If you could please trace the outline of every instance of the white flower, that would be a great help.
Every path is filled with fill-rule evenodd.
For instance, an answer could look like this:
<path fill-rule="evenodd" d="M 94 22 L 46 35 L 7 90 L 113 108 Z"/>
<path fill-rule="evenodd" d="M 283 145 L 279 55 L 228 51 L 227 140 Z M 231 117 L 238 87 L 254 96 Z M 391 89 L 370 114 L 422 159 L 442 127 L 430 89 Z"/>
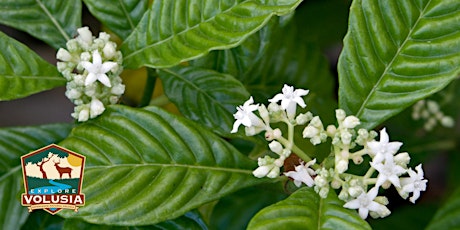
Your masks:
<path fill-rule="evenodd" d="M 416 169 L 417 173 L 411 169 L 408 170 L 408 175 L 409 173 L 410 178 L 401 178 L 400 180 L 402 188 L 403 193 L 413 193 L 412 198 L 411 196 L 410 200 L 413 204 L 420 196 L 420 192 L 426 190 L 426 186 L 427 180 L 422 177 L 424 177 L 424 173 L 421 164 L 416 167 Z"/>
<path fill-rule="evenodd" d="M 90 116 L 91 118 L 95 118 L 96 117 L 104 112 L 105 108 L 102 102 L 96 98 L 92 98 L 90 105 Z"/>
<path fill-rule="evenodd" d="M 276 141 L 272 141 L 269 145 L 270 150 L 279 155 L 282 155 L 283 150 L 283 146 L 278 142 Z"/>
<path fill-rule="evenodd" d="M 369 162 L 371 163 L 369 164 L 379 172 L 379 174 L 377 178 L 376 187 L 378 187 L 385 183 L 386 181 L 390 181 L 395 187 L 399 188 L 401 187 L 399 179 L 399 175 L 400 175 L 406 172 L 406 170 L 400 166 L 395 164 L 393 160 L 386 160 L 384 164 L 380 163 Z"/>
<path fill-rule="evenodd" d="M 401 142 L 389 142 L 389 137 L 387 133 L 385 128 L 383 128 L 380 132 L 380 142 L 374 141 L 367 142 L 367 147 L 371 150 L 373 158 L 373 162 L 376 164 L 382 162 L 383 160 L 392 159 L 394 154 L 398 151 L 402 144 Z"/>
<path fill-rule="evenodd" d="M 236 120 L 234 123 L 233 128 L 230 133 L 235 133 L 239 130 L 238 129 L 241 124 L 247 127 L 258 126 L 264 125 L 261 119 L 256 116 L 253 112 L 254 111 L 258 109 L 259 105 L 253 105 L 252 103 L 254 102 L 252 96 L 242 105 L 237 107 L 237 112 L 233 115 Z"/>
<path fill-rule="evenodd" d="M 85 85 L 87 86 L 94 82 L 98 80 L 99 81 L 103 84 L 108 87 L 112 87 L 111 86 L 110 80 L 106 74 L 109 71 L 118 65 L 117 63 L 113 62 L 106 62 L 102 63 L 102 59 L 101 56 L 97 50 L 95 50 L 92 57 L 93 57 L 92 63 L 87 61 L 82 61 L 81 64 L 89 73 L 85 81 Z"/>
<path fill-rule="evenodd" d="M 284 174 L 294 180 L 294 184 L 298 187 L 300 187 L 302 183 L 306 184 L 308 187 L 312 187 L 315 183 L 312 177 L 310 176 L 316 175 L 315 171 L 309 167 L 317 162 L 315 158 L 304 165 L 304 162 L 301 162 L 299 166 L 298 164 L 295 168 L 295 171 L 293 171 L 285 172 Z"/>
<path fill-rule="evenodd" d="M 378 213 L 382 213 L 387 211 L 388 209 L 383 205 L 373 200 L 376 198 L 378 191 L 378 187 L 374 187 L 371 189 L 366 193 L 361 193 L 357 198 L 346 203 L 345 203 L 343 207 L 351 209 L 359 209 L 359 214 L 362 219 L 366 219 L 369 213 L 369 211 L 372 211 Z"/>
<path fill-rule="evenodd" d="M 297 104 L 303 108 L 307 106 L 306 105 L 304 101 L 301 97 L 307 95 L 309 92 L 309 90 L 299 89 L 294 90 L 294 87 L 285 84 L 282 90 L 282 93 L 280 93 L 276 95 L 271 99 L 268 101 L 272 102 L 277 103 L 275 102 L 281 101 L 281 108 L 285 110 L 286 110 L 287 114 L 290 119 L 293 119 L 295 115 L 296 109 L 296 104 Z"/>

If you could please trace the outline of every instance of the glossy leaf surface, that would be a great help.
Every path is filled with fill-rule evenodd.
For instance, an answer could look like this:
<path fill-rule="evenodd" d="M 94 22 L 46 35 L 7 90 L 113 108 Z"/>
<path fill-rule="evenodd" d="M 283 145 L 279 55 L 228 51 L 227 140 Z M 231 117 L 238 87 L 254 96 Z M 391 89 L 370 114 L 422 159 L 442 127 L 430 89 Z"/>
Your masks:
<path fill-rule="evenodd" d="M 263 209 L 258 213 L 254 217 L 249 224 L 248 230 L 261 229 L 282 229 L 286 228 L 293 229 L 364 229 L 371 229 L 366 221 L 361 219 L 355 210 L 347 209 L 343 207 L 343 201 L 339 200 L 332 190 L 326 199 L 322 199 L 314 192 L 313 188 L 303 187 L 292 194 L 286 199 Z"/>
<path fill-rule="evenodd" d="M 119 36 L 123 40 L 127 38 L 129 34 L 133 31 L 148 8 L 148 0 L 121 0 L 117 1 L 109 0 L 83 0 L 91 13 L 99 20 L 109 29 Z"/>
<path fill-rule="evenodd" d="M 65 78 L 61 77 L 55 66 L 51 65 L 36 54 L 26 46 L 0 32 L 0 60 L 0 100 L 10 100 L 20 98 L 65 84 Z"/>
<path fill-rule="evenodd" d="M 177 67 L 170 69 L 164 69 L 160 70 L 160 77 L 163 83 L 165 92 L 169 99 L 177 105 L 182 114 L 191 119 L 214 129 L 219 133 L 223 135 L 228 135 L 231 131 L 234 120 L 232 115 L 236 110 L 236 106 L 243 104 L 250 96 L 242 84 L 232 76 L 211 70 L 194 67 Z"/>
<path fill-rule="evenodd" d="M 287 14 L 297 7 L 301 0 L 282 0 L 272 1 L 250 0 L 227 0 L 223 1 L 211 0 L 181 0 L 177 1 L 155 1 L 150 9 L 143 18 L 131 36 L 127 39 L 122 47 L 126 68 L 136 68 L 143 66 L 158 68 L 174 66 L 182 62 L 202 56 L 211 50 L 231 48 L 236 46 L 267 23 L 272 16 Z"/>
<path fill-rule="evenodd" d="M 352 3 L 350 15 L 348 32 L 344 40 L 344 48 L 339 60 L 339 106 L 347 112 L 360 118 L 363 127 L 372 128 L 415 102 L 440 90 L 460 74 L 460 16 L 460 2 L 456 0 L 431 0 L 409 1 L 387 0 L 389 1 L 357 0 Z"/>
<path fill-rule="evenodd" d="M 60 0 L 2 0 L 0 3 L 0 9 L 2 9 L 0 16 L 0 23 L 7 25 L 26 32 L 39 39 L 45 42 L 56 49 L 65 46 L 66 42 L 72 38 L 76 33 L 76 29 L 81 27 L 81 10 L 82 6 L 80 0 L 68 0 L 64 1 Z"/>
<path fill-rule="evenodd" d="M 4 211 L 0 212 L 0 229 L 19 229 L 26 220 L 28 213 L 27 208 L 21 206 L 19 195 L 24 192 L 20 157 L 32 151 L 61 140 L 70 132 L 71 125 L 65 124 L 55 124 L 51 125 L 45 125 L 33 127 L 0 128 L 0 195 L 0 206 Z"/>
<path fill-rule="evenodd" d="M 91 223 L 117 225 L 149 225 L 178 217 L 195 208 L 242 188 L 264 182 L 263 180 L 253 177 L 252 172 L 255 162 L 245 157 L 227 142 L 190 121 L 170 114 L 156 107 L 148 107 L 144 109 L 135 109 L 123 106 L 110 106 L 100 118 L 86 123 L 74 129 L 68 138 L 60 144 L 65 147 L 85 155 L 87 160 L 83 190 L 87 201 L 84 208 L 80 209 L 78 213 L 63 211 L 60 216 L 80 218 Z"/>

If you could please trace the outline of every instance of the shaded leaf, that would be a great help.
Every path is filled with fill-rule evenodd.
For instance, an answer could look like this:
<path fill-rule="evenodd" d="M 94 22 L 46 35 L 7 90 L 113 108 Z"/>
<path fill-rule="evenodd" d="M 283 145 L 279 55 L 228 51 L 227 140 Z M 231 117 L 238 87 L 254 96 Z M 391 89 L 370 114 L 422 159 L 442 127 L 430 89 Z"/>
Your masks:
<path fill-rule="evenodd" d="M 366 128 L 371 128 L 401 111 L 413 103 L 440 90 L 460 74 L 460 25 L 458 21 L 460 17 L 460 2 L 456 0 L 416 1 L 398 1 L 394 0 L 386 1 L 358 0 L 352 2 L 348 32 L 344 40 L 344 48 L 339 60 L 339 106 L 347 112 L 361 118 L 362 126 Z"/>
<path fill-rule="evenodd" d="M 35 230 L 58 230 L 63 229 L 65 219 L 56 215 L 51 215 L 47 212 L 43 210 L 34 210 L 33 212 L 29 214 L 27 220 L 24 224 L 21 229 L 24 230 L 28 230 L 32 228 Z"/>
<path fill-rule="evenodd" d="M 283 228 L 295 229 L 371 229 L 367 222 L 361 219 L 355 210 L 347 209 L 343 207 L 343 201 L 339 200 L 333 190 L 331 191 L 326 199 L 322 199 L 314 192 L 313 188 L 303 187 L 292 194 L 286 199 L 263 209 L 258 213 L 254 217 L 249 224 L 248 230 L 259 229 L 285 229 Z"/>
<path fill-rule="evenodd" d="M 0 3 L 0 7 L 3 11 L 0 15 L 0 23 L 7 25 L 26 32 L 39 39 L 45 42 L 56 49 L 65 46 L 66 42 L 71 39 L 77 28 L 81 26 L 81 0 L 68 0 L 64 1 L 60 0 L 2 0 Z"/>
<path fill-rule="evenodd" d="M 246 229 L 249 222 L 254 215 L 263 208 L 287 197 L 287 195 L 283 189 L 283 183 L 264 184 L 243 189 L 221 199 L 218 202 L 214 207 L 210 221 L 210 229 L 228 229 L 229 225 L 233 229 Z"/>
<path fill-rule="evenodd" d="M 109 29 L 119 36 L 123 40 L 127 38 L 137 25 L 148 8 L 148 0 L 121 0 L 117 1 L 109 0 L 83 0 L 91 13 Z"/>
<path fill-rule="evenodd" d="M 70 218 L 65 220 L 64 226 L 63 230 L 78 230 L 82 229 L 89 230 L 142 230 L 152 229 L 151 230 L 161 229 L 174 230 L 180 230 L 184 229 L 191 230 L 204 230 L 208 229 L 198 213 L 196 211 L 192 211 L 185 214 L 185 215 L 180 217 L 173 220 L 169 220 L 155 225 L 143 226 L 133 226 L 125 227 L 104 225 L 100 225 L 92 224 L 76 219 Z"/>
<path fill-rule="evenodd" d="M 400 207 L 390 211 L 392 212 L 390 216 L 384 218 L 374 219 L 369 218 L 368 220 L 373 230 L 389 230 L 387 229 L 395 230 L 418 229 L 424 229 L 432 218 L 438 207 L 434 205 L 428 205 L 423 203 L 419 203 L 415 205 L 409 205 Z"/>
<path fill-rule="evenodd" d="M 19 195 L 24 192 L 22 184 L 23 180 L 20 159 L 21 156 L 52 143 L 62 140 L 70 131 L 72 125 L 64 124 L 52 124 L 33 127 L 0 128 L 0 194 L 3 194 L 0 198 L 0 229 L 19 229 L 26 220 L 28 213 L 27 208 L 21 206 Z"/>
<path fill-rule="evenodd" d="M 55 66 L 51 65 L 36 54 L 26 46 L 0 32 L 0 100 L 9 100 L 23 97 L 59 86 L 64 85 L 66 81 L 65 78 L 61 77 Z"/>
<path fill-rule="evenodd" d="M 228 50 L 214 51 L 200 59 L 194 60 L 191 64 L 197 66 L 214 69 L 220 72 L 232 74 L 241 81 L 255 99 L 256 102 L 267 104 L 267 100 L 280 92 L 284 84 L 292 85 L 298 88 L 310 89 L 310 94 L 305 98 L 308 105 L 307 109 L 319 114 L 326 123 L 332 121 L 327 118 L 333 116 L 336 103 L 333 98 L 333 79 L 329 69 L 329 64 L 315 43 L 299 43 L 300 37 L 294 21 L 291 21 L 292 17 L 272 18 L 268 24 L 255 34 L 251 36 L 239 46 Z"/>
<path fill-rule="evenodd" d="M 224 140 L 188 120 L 168 113 L 156 107 L 148 107 L 144 109 L 135 109 L 123 106 L 110 106 L 101 117 L 86 123 L 74 129 L 68 138 L 61 143 L 62 146 L 85 155 L 87 162 L 83 190 L 86 196 L 85 206 L 76 213 L 67 210 L 59 213 L 63 216 L 78 218 L 91 223 L 118 225 L 150 225 L 181 216 L 188 211 L 242 188 L 264 182 L 264 180 L 253 178 L 252 171 L 257 164 L 244 156 Z"/>
<path fill-rule="evenodd" d="M 442 207 L 438 210 L 428 226 L 427 226 L 426 230 L 449 229 L 460 229 L 460 188 L 457 188 L 452 194 Z"/>
<path fill-rule="evenodd" d="M 121 49 L 124 54 L 124 65 L 129 68 L 137 68 L 143 65 L 156 68 L 168 67 L 202 56 L 211 50 L 232 48 L 236 46 L 267 23 L 273 15 L 284 15 L 295 9 L 301 0 L 266 1 L 256 0 L 228 0 L 224 1 L 208 0 L 182 0 L 178 1 L 154 1 L 152 7 L 142 19 L 132 35 L 126 40 Z"/>
<path fill-rule="evenodd" d="M 228 136 L 232 128 L 234 121 L 232 114 L 236 111 L 236 106 L 243 104 L 250 96 L 242 84 L 232 76 L 211 70 L 194 67 L 177 67 L 170 69 L 163 69 L 159 71 L 165 92 L 169 99 L 178 106 L 180 112 L 190 119 L 196 121 L 209 127 L 221 135 Z"/>

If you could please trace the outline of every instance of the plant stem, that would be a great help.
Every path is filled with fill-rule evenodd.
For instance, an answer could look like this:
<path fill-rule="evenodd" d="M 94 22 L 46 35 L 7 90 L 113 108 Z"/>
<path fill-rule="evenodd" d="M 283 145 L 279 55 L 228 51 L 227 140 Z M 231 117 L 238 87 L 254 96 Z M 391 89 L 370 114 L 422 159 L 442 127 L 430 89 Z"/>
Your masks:
<path fill-rule="evenodd" d="M 150 102 L 152 97 L 155 86 L 157 75 L 156 70 L 151 68 L 147 68 L 147 77 L 145 86 L 144 90 L 143 95 L 139 104 L 139 107 L 143 107 L 149 105 Z"/>

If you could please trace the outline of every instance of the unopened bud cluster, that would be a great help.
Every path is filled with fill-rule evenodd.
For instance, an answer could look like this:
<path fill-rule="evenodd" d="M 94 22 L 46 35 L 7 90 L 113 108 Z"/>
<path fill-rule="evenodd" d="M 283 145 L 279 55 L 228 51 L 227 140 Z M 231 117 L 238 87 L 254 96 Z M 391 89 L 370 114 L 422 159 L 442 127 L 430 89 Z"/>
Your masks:
<path fill-rule="evenodd" d="M 66 44 L 66 49 L 60 48 L 57 53 L 57 57 L 60 61 L 57 64 L 57 68 L 67 80 L 66 91 L 66 95 L 76 106 L 71 116 L 81 122 L 94 118 L 102 114 L 105 109 L 105 105 L 114 104 L 118 102 L 125 89 L 119 76 L 122 71 L 122 56 L 121 52 L 116 50 L 116 44 L 110 40 L 110 35 L 104 32 L 100 33 L 98 38 L 94 37 L 88 27 L 84 27 L 77 30 L 78 34 L 76 38 L 69 40 Z"/>
<path fill-rule="evenodd" d="M 410 201 L 415 202 L 420 196 L 420 191 L 425 191 L 427 181 L 424 177 L 421 164 L 414 169 L 408 167 L 411 158 L 407 152 L 398 153 L 402 142 L 390 142 L 385 128 L 380 131 L 380 141 L 374 139 L 379 135 L 375 132 L 357 128 L 361 121 L 357 117 L 348 115 L 341 109 L 336 110 L 337 125 L 324 126 L 319 116 L 315 116 L 310 112 L 296 114 L 297 105 L 305 109 L 306 105 L 302 97 L 308 94 L 309 90 L 295 89 L 291 86 L 285 85 L 280 94 L 275 95 L 268 106 L 255 104 L 252 97 L 242 105 L 238 107 L 234 116 L 236 120 L 231 132 L 236 133 L 241 125 L 245 126 L 246 135 L 251 136 L 265 131 L 265 139 L 270 142 L 268 146 L 276 158 L 266 155 L 258 160 L 259 167 L 253 171 L 254 176 L 274 178 L 283 175 L 292 179 L 295 185 L 299 187 L 303 184 L 314 189 L 324 199 L 332 189 L 340 190 L 338 197 L 346 202 L 344 208 L 359 209 L 359 214 L 364 220 L 370 214 L 373 218 L 384 217 L 390 214 L 390 210 L 386 206 L 389 200 L 383 196 L 378 196 L 379 188 L 387 189 L 391 186 L 395 187 L 401 196 L 405 199 L 411 195 Z M 304 126 L 302 135 L 314 145 L 331 142 L 331 153 L 321 162 L 317 162 L 317 158 L 313 159 L 294 143 L 294 130 L 295 126 Z M 284 160 L 294 153 L 301 159 L 294 171 L 283 172 Z M 350 163 L 366 168 L 368 172 L 364 175 L 355 175 L 348 171 Z M 279 128 L 274 129 L 270 124 L 283 123 L 287 126 L 287 133 L 282 133 Z M 367 157 L 371 160 L 366 165 L 363 157 Z"/>
<path fill-rule="evenodd" d="M 445 127 L 449 128 L 453 127 L 455 123 L 453 118 L 449 116 L 444 115 L 440 108 L 439 104 L 435 101 L 431 100 L 420 100 L 413 106 L 412 117 L 415 120 L 425 120 L 424 128 L 426 131 L 430 131 L 434 129 L 438 123 Z"/>

